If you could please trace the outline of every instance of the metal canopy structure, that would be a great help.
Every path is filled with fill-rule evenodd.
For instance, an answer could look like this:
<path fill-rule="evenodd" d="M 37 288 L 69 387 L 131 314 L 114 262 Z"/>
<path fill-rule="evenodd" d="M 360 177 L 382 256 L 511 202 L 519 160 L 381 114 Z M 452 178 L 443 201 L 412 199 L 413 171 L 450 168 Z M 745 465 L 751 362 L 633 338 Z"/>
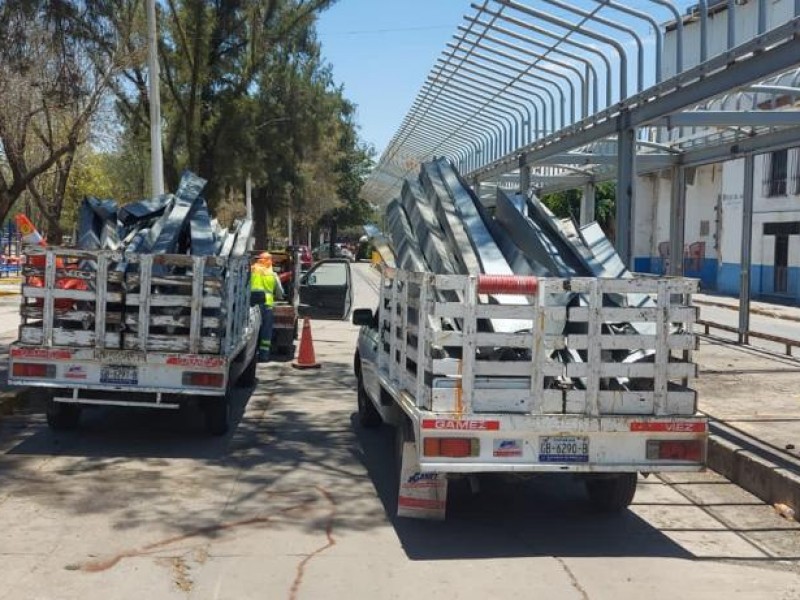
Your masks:
<path fill-rule="evenodd" d="M 617 251 L 627 263 L 631 257 L 631 220 L 637 175 L 671 169 L 673 186 L 673 218 L 670 237 L 674 252 L 683 250 L 684 168 L 746 157 L 745 175 L 752 177 L 752 154 L 796 145 L 800 139 L 800 69 L 800 0 L 778 0 L 785 13 L 778 24 L 767 21 L 772 0 L 700 0 L 641 0 L 634 9 L 622 0 L 486 0 L 474 5 L 432 69 L 412 106 L 362 191 L 367 200 L 381 205 L 398 196 L 403 179 L 418 170 L 419 164 L 438 156 L 448 156 L 470 182 L 544 192 L 581 187 L 585 189 L 581 221 L 593 219 L 593 185 L 602 180 L 617 180 Z M 709 55 L 711 21 L 725 18 L 725 46 L 715 55 Z M 699 52 L 690 65 L 684 55 L 686 28 L 699 29 Z M 754 13 L 751 33 L 737 32 L 740 10 Z M 745 196 L 745 216 L 752 205 L 752 189 Z M 745 280 L 742 295 L 750 292 Z M 679 272 L 681 261 L 671 261 Z"/>

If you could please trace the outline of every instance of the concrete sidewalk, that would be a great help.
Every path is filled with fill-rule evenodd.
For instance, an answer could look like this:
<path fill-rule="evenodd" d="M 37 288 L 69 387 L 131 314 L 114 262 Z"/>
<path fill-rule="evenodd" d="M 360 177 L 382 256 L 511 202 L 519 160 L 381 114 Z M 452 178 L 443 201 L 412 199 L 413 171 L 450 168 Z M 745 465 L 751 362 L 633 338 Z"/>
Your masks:
<path fill-rule="evenodd" d="M 761 301 L 751 301 L 751 314 L 755 314 L 763 316 L 793 321 L 800 322 L 800 307 L 794 306 L 777 304 Z M 730 309 L 735 311 L 739 311 L 739 298 L 719 295 L 697 293 L 692 296 L 694 303 L 700 306 L 710 306 Z"/>

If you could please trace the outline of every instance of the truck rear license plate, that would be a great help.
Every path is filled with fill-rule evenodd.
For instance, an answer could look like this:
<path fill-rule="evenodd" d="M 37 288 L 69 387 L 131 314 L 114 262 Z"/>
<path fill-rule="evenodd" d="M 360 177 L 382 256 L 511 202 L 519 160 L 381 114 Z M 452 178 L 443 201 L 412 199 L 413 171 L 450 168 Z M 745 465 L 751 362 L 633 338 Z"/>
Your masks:
<path fill-rule="evenodd" d="M 117 385 L 138 385 L 138 368 L 135 366 L 116 366 L 111 365 L 102 367 L 100 378 L 101 383 Z"/>
<path fill-rule="evenodd" d="M 555 463 L 562 462 L 588 462 L 589 454 L 589 438 L 584 436 L 544 436 L 539 438 L 539 462 Z"/>

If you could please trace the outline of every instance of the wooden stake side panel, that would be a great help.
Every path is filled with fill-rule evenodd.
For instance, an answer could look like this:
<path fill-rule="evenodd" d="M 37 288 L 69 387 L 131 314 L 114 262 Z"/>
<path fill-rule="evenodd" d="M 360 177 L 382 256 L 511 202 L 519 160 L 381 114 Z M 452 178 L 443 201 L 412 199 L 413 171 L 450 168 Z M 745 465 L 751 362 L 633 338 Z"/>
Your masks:
<path fill-rule="evenodd" d="M 698 312 L 691 305 L 691 294 L 698 290 L 698 281 L 681 278 L 605 279 L 540 279 L 538 293 L 522 306 L 487 304 L 476 292 L 476 277 L 457 275 L 437 275 L 396 270 L 384 273 L 381 290 L 381 349 L 377 365 L 392 384 L 415 399 L 417 408 L 455 414 L 498 412 L 534 414 L 559 413 L 642 415 L 690 415 L 696 413 L 696 392 L 688 386 L 697 375 L 697 365 L 691 360 L 698 343 L 692 331 Z M 530 327 L 514 333 L 495 333 L 487 324 L 496 318 L 529 321 Z M 445 302 L 443 292 L 455 292 L 462 302 Z M 562 332 L 553 331 L 553 323 L 567 323 Z M 639 305 L 624 306 L 628 298 Z"/>
<path fill-rule="evenodd" d="M 28 259 L 23 271 L 26 279 L 22 287 L 20 342 L 33 345 L 89 347 L 161 352 L 183 352 L 216 354 L 236 347 L 244 333 L 249 307 L 249 262 L 246 256 L 229 259 L 178 255 L 126 255 L 111 251 L 88 251 L 58 248 L 33 248 L 27 253 Z"/>

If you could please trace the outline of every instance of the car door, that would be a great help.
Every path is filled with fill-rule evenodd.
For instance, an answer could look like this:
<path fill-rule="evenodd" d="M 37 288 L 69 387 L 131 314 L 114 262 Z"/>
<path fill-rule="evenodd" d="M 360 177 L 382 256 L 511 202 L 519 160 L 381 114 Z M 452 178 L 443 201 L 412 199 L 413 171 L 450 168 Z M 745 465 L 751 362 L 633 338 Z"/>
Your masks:
<path fill-rule="evenodd" d="M 377 364 L 378 358 L 378 346 L 380 341 L 379 322 L 373 312 L 373 317 L 369 325 L 362 326 L 359 333 L 358 345 L 358 349 L 361 361 L 361 367 L 364 386 L 371 398 L 380 399 L 380 382 L 378 376 Z"/>
<path fill-rule="evenodd" d="M 352 276 L 349 261 L 341 259 L 327 259 L 318 263 L 301 277 L 299 292 L 299 316 L 320 319 L 347 319 L 352 305 Z"/>

